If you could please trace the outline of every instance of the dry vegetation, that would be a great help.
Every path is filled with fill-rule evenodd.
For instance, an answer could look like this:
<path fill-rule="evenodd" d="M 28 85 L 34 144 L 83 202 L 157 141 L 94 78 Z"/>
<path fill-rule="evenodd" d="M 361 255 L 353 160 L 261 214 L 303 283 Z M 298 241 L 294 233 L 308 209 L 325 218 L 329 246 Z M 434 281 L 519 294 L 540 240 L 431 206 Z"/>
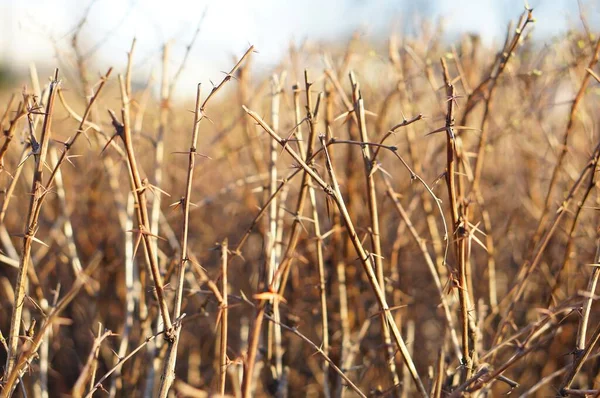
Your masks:
<path fill-rule="evenodd" d="M 571 32 L 543 47 L 529 38 L 534 18 L 528 9 L 508 30 L 501 48 L 485 48 L 475 36 L 465 36 L 451 47 L 440 32 L 426 27 L 417 39 L 391 37 L 386 58 L 356 35 L 342 52 L 330 47 L 296 47 L 267 80 L 251 74 L 252 46 L 217 86 L 198 87 L 195 105 L 174 102 L 173 89 L 189 54 L 174 72 L 168 46 L 164 46 L 161 79 L 133 89 L 135 49 L 134 41 L 125 71 L 108 71 L 95 82 L 74 33 L 71 52 L 60 55 L 76 66 L 62 83 L 59 71 L 43 86 L 33 68 L 26 88 L 2 99 L 0 253 L 2 396 L 205 396 L 216 394 L 248 396 L 451 396 L 600 396 L 599 323 L 596 287 L 600 271 L 600 195 L 596 173 L 600 154 L 599 38 L 596 31 Z"/>

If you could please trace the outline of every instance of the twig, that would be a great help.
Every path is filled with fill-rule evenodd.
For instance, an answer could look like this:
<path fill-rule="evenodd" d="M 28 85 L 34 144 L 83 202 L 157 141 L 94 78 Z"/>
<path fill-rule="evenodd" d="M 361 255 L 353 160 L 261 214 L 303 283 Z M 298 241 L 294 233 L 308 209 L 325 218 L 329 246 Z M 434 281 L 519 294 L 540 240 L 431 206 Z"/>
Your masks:
<path fill-rule="evenodd" d="M 49 88 L 48 100 L 46 108 L 39 146 L 31 149 L 35 152 L 35 172 L 33 178 L 29 208 L 24 233 L 22 251 L 15 288 L 15 298 L 11 320 L 8 343 L 7 363 L 5 374 L 10 375 L 14 373 L 18 358 L 19 332 L 21 325 L 22 313 L 27 285 L 27 276 L 33 241 L 37 239 L 35 235 L 38 230 L 38 221 L 44 196 L 47 192 L 43 185 L 43 172 L 48 149 L 56 91 L 60 83 L 58 79 L 58 70 L 56 70 Z M 2 393 L 8 395 L 13 391 L 8 381 Z"/>
<path fill-rule="evenodd" d="M 379 215 L 374 175 L 377 170 L 377 165 L 375 159 L 377 152 L 372 156 L 370 146 L 362 145 L 362 150 L 367 192 L 367 200 L 369 211 L 371 234 L 371 245 L 373 252 L 375 271 L 380 288 L 382 292 L 386 292 L 385 283 L 383 257 L 381 242 L 381 234 L 379 224 Z M 354 112 L 357 116 L 361 142 L 369 142 L 369 138 L 367 128 L 365 116 L 364 101 L 360 93 L 358 84 L 355 80 L 354 74 L 351 71 L 350 78 L 353 88 Z M 395 354 L 386 320 L 386 316 L 382 313 L 380 318 L 382 326 L 382 335 L 387 356 L 387 363 L 392 381 L 392 385 L 396 386 L 400 384 L 400 378 L 397 372 L 395 360 Z"/>
<path fill-rule="evenodd" d="M 446 118 L 447 154 L 446 179 L 452 219 L 452 235 L 456 242 L 455 246 L 456 256 L 458 264 L 458 280 L 453 280 L 452 283 L 458 290 L 460 304 L 462 341 L 462 354 L 461 363 L 465 369 L 465 380 L 470 379 L 473 369 L 473 360 L 469 343 L 469 319 L 471 307 L 468 292 L 468 287 L 466 271 L 467 244 L 466 234 L 468 234 L 467 225 L 467 220 L 464 216 L 464 204 L 459 204 L 455 180 L 456 170 L 456 158 L 454 123 L 454 98 L 455 94 L 454 87 L 446 80 L 447 109 Z M 445 70 L 447 70 L 444 57 L 442 60 L 442 64 Z"/>
<path fill-rule="evenodd" d="M 10 397 L 16 385 L 17 381 L 25 371 L 30 364 L 33 357 L 41 345 L 47 330 L 77 295 L 80 290 L 84 285 L 87 279 L 95 270 L 100 262 L 97 256 L 90 265 L 86 269 L 86 273 L 77 278 L 75 282 L 71 288 L 46 317 L 44 322 L 33 338 L 29 341 L 28 346 L 15 361 L 11 372 L 5 372 L 3 389 L 0 397 L 5 398 Z"/>
<path fill-rule="evenodd" d="M 393 202 L 396 209 L 407 226 L 412 237 L 418 245 L 432 276 L 440 297 L 440 301 L 444 310 L 444 313 L 454 350 L 458 359 L 460 360 L 461 356 L 460 344 L 459 343 L 450 307 L 446 298 L 442 284 L 434 263 L 427 249 L 427 246 L 424 239 L 420 237 L 417 230 L 411 221 L 407 213 L 398 198 L 398 194 L 394 191 L 388 178 L 383 178 L 387 188 L 387 194 Z"/>
<path fill-rule="evenodd" d="M 557 212 L 553 220 L 539 244 L 538 247 L 531 260 L 526 261 L 522 266 L 522 270 L 519 274 L 515 285 L 511 291 L 507 296 L 511 300 L 506 311 L 501 320 L 494 339 L 494 345 L 498 344 L 501 340 L 506 327 L 512 318 L 515 306 L 520 300 L 525 291 L 528 278 L 539 264 L 543 254 L 557 228 L 559 223 L 566 213 L 576 194 L 590 174 L 594 172 L 598 164 L 600 153 L 600 144 L 598 144 L 594 150 L 589 160 L 572 186 Z"/>
<path fill-rule="evenodd" d="M 228 272 L 227 268 L 228 262 L 228 242 L 226 238 L 221 245 L 221 249 L 222 297 L 220 312 L 220 320 L 221 318 L 220 330 L 221 334 L 220 339 L 220 361 L 219 391 L 221 395 L 224 395 L 226 386 L 226 381 L 228 362 L 227 350 L 228 334 Z"/>
<path fill-rule="evenodd" d="M 189 212 L 191 200 L 191 195 L 196 157 L 198 154 L 196 149 L 199 132 L 199 127 L 202 120 L 206 117 L 205 112 L 205 107 L 212 96 L 227 82 L 253 50 L 254 46 L 251 46 L 232 69 L 221 82 L 219 85 L 213 88 L 205 100 L 200 105 L 200 85 L 198 85 L 196 100 L 196 104 L 190 150 L 189 149 L 188 171 L 185 196 L 182 198 L 183 208 L 183 217 L 181 255 L 179 265 L 177 268 L 177 280 L 175 300 L 173 311 L 175 320 L 180 317 L 183 298 L 183 290 L 184 284 L 185 268 L 189 260 L 188 248 Z M 174 375 L 178 342 L 181 330 L 179 328 L 173 329 L 172 325 L 165 323 L 165 328 L 169 337 L 167 352 L 167 356 L 164 363 L 162 373 L 161 384 L 159 390 L 159 397 L 166 397 L 174 379 Z"/>
<path fill-rule="evenodd" d="M 570 388 L 577 374 L 581 369 L 583 365 L 593 350 L 600 340 L 600 324 L 599 324 L 587 343 L 588 344 L 580 348 L 578 340 L 578 346 L 576 350 L 571 368 L 561 385 L 561 394 L 564 395 L 563 391 Z M 583 336 L 585 337 L 585 333 Z"/>
<path fill-rule="evenodd" d="M 565 131 L 555 167 L 554 167 L 546 195 L 542 212 L 533 240 L 532 244 L 537 245 L 543 233 L 550 215 L 549 210 L 552 201 L 554 190 L 558 180 L 558 175 L 561 170 L 563 162 L 568 150 L 568 141 L 574 127 L 579 106 L 585 94 L 590 80 L 591 74 L 586 72 L 583 78 L 578 91 L 571 105 L 568 124 Z M 593 69 L 600 57 L 600 37 L 597 42 L 591 59 L 588 65 L 588 69 Z"/>
<path fill-rule="evenodd" d="M 137 220 L 139 227 L 139 239 L 143 242 L 147 264 L 151 272 L 158 300 L 159 307 L 165 329 L 170 330 L 172 326 L 171 319 L 166 301 L 163 282 L 159 267 L 157 263 L 153 245 L 151 240 L 150 223 L 145 192 L 148 184 L 142 182 L 134 151 L 130 126 L 129 99 L 126 89 L 126 84 L 122 76 L 119 76 L 123 108 L 121 113 L 123 122 L 119 122 L 115 114 L 111 111 L 109 111 L 116 132 L 115 135 L 120 137 L 124 144 L 127 158 L 131 187 L 135 197 Z"/>
<path fill-rule="evenodd" d="M 347 384 L 357 395 L 361 397 L 366 398 L 365 394 L 361 392 L 359 388 L 345 375 L 343 371 L 338 368 L 335 364 L 323 350 L 295 328 L 280 323 L 280 326 L 285 330 L 290 332 L 298 337 L 313 348 L 318 354 L 322 356 L 324 360 L 328 362 L 331 367 Z M 265 318 L 272 322 L 276 322 L 270 315 L 265 315 Z"/>
<path fill-rule="evenodd" d="M 130 359 L 134 356 L 150 342 L 167 331 L 163 330 L 146 338 L 140 345 L 130 352 L 126 357 L 120 358 L 118 362 L 101 378 L 99 380 L 88 393 L 84 398 L 92 398 L 93 394 L 99 389 L 102 388 L 102 383 L 106 380 L 115 372 L 117 368 L 122 366 L 124 362 L 128 361 Z M 176 323 L 180 323 L 182 319 L 177 319 L 179 320 L 175 320 Z"/>
<path fill-rule="evenodd" d="M 83 395 L 86 382 L 89 378 L 92 384 L 91 388 L 93 388 L 94 380 L 92 368 L 97 359 L 102 342 L 107 338 L 115 335 L 109 330 L 105 330 L 102 334 L 102 325 L 99 323 L 99 335 L 95 338 L 86 362 L 71 392 L 73 397 L 80 397 Z"/>
<path fill-rule="evenodd" d="M 324 253 L 324 244 L 322 236 L 315 191 L 314 186 L 311 184 L 308 185 L 308 193 L 312 211 L 312 217 L 314 233 L 316 237 L 315 242 L 315 246 L 319 279 L 319 286 L 321 310 L 321 330 L 322 336 L 321 349 L 325 355 L 329 355 L 329 326 L 327 304 L 326 281 Z M 298 140 L 299 153 L 306 153 L 304 145 L 301 124 L 299 94 L 297 83 L 294 87 L 294 101 L 296 132 L 296 136 Z M 326 398 L 331 397 L 331 389 L 329 381 L 329 362 L 325 359 L 322 364 L 323 374 L 323 393 Z"/>

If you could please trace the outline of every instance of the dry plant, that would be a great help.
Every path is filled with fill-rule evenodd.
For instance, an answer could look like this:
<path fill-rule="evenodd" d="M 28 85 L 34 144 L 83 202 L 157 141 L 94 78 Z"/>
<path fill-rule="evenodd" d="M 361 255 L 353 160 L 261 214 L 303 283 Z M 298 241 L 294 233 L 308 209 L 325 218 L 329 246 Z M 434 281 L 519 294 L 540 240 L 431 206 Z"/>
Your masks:
<path fill-rule="evenodd" d="M 526 8 L 499 48 L 487 48 L 476 35 L 465 35 L 453 44 L 441 41 L 442 29 L 425 23 L 416 37 L 391 35 L 386 47 L 354 35 L 346 47 L 335 43 L 290 47 L 290 55 L 267 74 L 249 67 L 255 52 L 252 45 L 212 89 L 196 87 L 194 105 L 176 97 L 174 91 L 200 30 L 199 24 L 173 74 L 174 43 L 163 44 L 159 96 L 153 97 L 154 76 L 144 77 L 135 62 L 135 39 L 122 72 L 115 80 L 110 69 L 95 83 L 89 72 L 95 67 L 78 39 L 91 9 L 73 32 L 70 49 L 56 48 L 64 83 L 57 70 L 47 85 L 40 85 L 35 66 L 21 92 L 2 93 L 0 170 L 3 198 L 0 214 L 1 396 L 170 396 L 481 397 L 510 393 L 522 396 L 600 396 L 600 313 L 597 308 L 600 254 L 598 164 L 600 160 L 599 33 L 591 31 L 581 4 L 582 31 L 569 31 L 544 47 L 533 39 L 534 11 Z"/>

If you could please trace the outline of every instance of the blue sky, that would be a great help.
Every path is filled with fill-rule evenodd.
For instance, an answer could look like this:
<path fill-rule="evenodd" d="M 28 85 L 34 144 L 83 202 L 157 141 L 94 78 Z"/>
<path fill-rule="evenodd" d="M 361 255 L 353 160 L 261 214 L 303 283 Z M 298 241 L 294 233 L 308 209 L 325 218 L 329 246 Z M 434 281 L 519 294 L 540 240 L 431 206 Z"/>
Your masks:
<path fill-rule="evenodd" d="M 357 28 L 372 36 L 382 36 L 394 30 L 411 33 L 410 23 L 425 15 L 435 19 L 443 16 L 446 29 L 450 36 L 467 31 L 480 33 L 486 41 L 499 40 L 504 34 L 507 22 L 520 14 L 524 4 L 522 0 L 425 0 L 419 1 L 397 0 L 305 0 L 301 1 L 279 0 L 230 1 L 192 0 L 98 0 L 92 3 L 84 0 L 0 0 L 0 59 L 20 68 L 33 61 L 51 66 L 56 63 L 52 41 L 62 48 L 69 47 L 72 30 L 91 3 L 91 16 L 82 31 L 83 48 L 88 49 L 102 39 L 105 43 L 92 55 L 98 65 L 111 63 L 118 68 L 122 67 L 133 36 L 138 39 L 137 67 L 146 71 L 160 64 L 160 48 L 164 42 L 171 40 L 173 59 L 180 59 L 205 9 L 206 16 L 182 80 L 187 83 L 219 79 L 219 72 L 230 67 L 233 54 L 241 54 L 251 42 L 261 53 L 254 59 L 259 66 L 272 66 L 288 47 L 290 40 L 294 41 L 344 38 Z M 571 27 L 580 27 L 577 0 L 530 0 L 536 18 L 535 35 L 543 41 Z M 600 3 L 583 0 L 592 28 L 600 25 Z"/>

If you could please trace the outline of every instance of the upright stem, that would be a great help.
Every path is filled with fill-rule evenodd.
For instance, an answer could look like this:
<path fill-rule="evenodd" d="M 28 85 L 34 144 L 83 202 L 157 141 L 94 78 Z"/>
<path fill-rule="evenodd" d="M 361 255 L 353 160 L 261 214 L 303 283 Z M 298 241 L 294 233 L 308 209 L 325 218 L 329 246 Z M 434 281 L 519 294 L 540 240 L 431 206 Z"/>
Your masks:
<path fill-rule="evenodd" d="M 274 280 L 277 264 L 280 260 L 277 255 L 278 217 L 278 204 L 277 199 L 274 195 L 278 187 L 277 179 L 278 175 L 277 167 L 278 151 L 277 143 L 270 139 L 269 184 L 269 195 L 274 198 L 269 205 L 268 224 L 266 244 L 265 250 L 267 259 L 265 278 L 265 286 L 270 286 L 276 282 Z M 282 358 L 283 354 L 281 345 L 282 341 L 280 322 L 279 300 L 270 300 L 270 303 L 273 307 L 273 314 L 276 322 L 267 324 L 267 334 L 268 338 L 266 359 L 270 362 L 274 360 L 275 364 L 274 369 L 274 379 L 279 380 L 282 376 L 283 371 Z M 279 117 L 280 99 L 284 79 L 274 75 L 272 81 L 271 122 L 274 130 L 279 132 Z"/>
<path fill-rule="evenodd" d="M 173 327 L 171 320 L 164 291 L 164 285 L 156 257 L 152 240 L 154 238 L 151 233 L 147 204 L 146 191 L 149 187 L 147 182 L 142 180 L 135 155 L 133 146 L 130 122 L 130 101 L 123 78 L 119 76 L 123 106 L 122 111 L 123 124 L 120 124 L 112 113 L 113 123 L 118 135 L 122 138 L 125 148 L 131 176 L 132 189 L 135 195 L 139 238 L 143 243 L 145 252 L 146 260 L 152 274 L 160 311 L 166 331 Z"/>
<path fill-rule="evenodd" d="M 455 156 L 456 151 L 455 147 L 454 124 L 454 102 L 455 94 L 453 84 L 446 83 L 447 105 L 446 123 L 447 151 L 447 158 L 446 179 L 451 210 L 452 222 L 452 239 L 455 239 L 456 256 L 458 264 L 458 279 L 456 287 L 458 291 L 462 324 L 462 364 L 465 368 L 465 375 L 464 380 L 468 380 L 471 376 L 472 372 L 472 359 L 469 347 L 469 302 L 466 269 L 467 242 L 466 219 L 460 214 L 455 182 L 456 167 Z M 445 64 L 444 59 L 442 59 L 443 66 Z"/>
<path fill-rule="evenodd" d="M 277 269 L 277 274 L 274 280 L 279 282 L 278 290 L 280 295 L 284 293 L 287 283 L 288 276 L 293 263 L 294 255 L 301 231 L 301 218 L 303 213 L 310 182 L 311 173 L 306 170 L 304 171 L 294 215 L 294 219 L 285 252 Z M 257 307 L 258 308 L 253 327 L 250 335 L 248 353 L 242 388 L 244 397 L 250 397 L 252 389 L 252 377 L 258 348 L 260 333 L 265 312 L 265 306 L 266 302 L 262 300 Z M 305 159 L 309 159 L 312 157 L 317 121 L 312 107 L 311 88 L 312 84 L 308 78 L 308 72 L 305 70 L 305 80 L 307 107 L 307 117 L 310 127 Z M 289 150 L 290 146 L 288 141 L 282 144 L 281 140 L 278 143 Z M 275 286 L 270 286 L 270 288 L 275 288 Z"/>
<path fill-rule="evenodd" d="M 321 326 L 322 336 L 321 349 L 325 356 L 329 356 L 329 333 L 327 303 L 326 288 L 326 276 L 324 255 L 323 240 L 321 234 L 321 230 L 314 186 L 310 183 L 308 192 L 312 210 L 312 218 L 315 237 L 315 245 L 319 278 L 319 286 L 321 310 Z M 297 127 L 296 134 L 300 153 L 304 153 L 303 137 L 301 125 L 299 95 L 298 85 L 294 85 L 294 97 L 295 123 Z M 323 393 L 326 398 L 331 397 L 331 389 L 329 381 L 329 374 L 330 364 L 325 358 L 322 363 L 323 375 Z"/>
<path fill-rule="evenodd" d="M 221 396 L 224 396 L 226 386 L 226 382 L 228 362 L 227 352 L 228 332 L 228 272 L 227 268 L 228 262 L 228 242 L 226 238 L 222 243 L 221 247 L 222 297 L 221 307 L 220 344 L 220 366 L 219 389 Z"/>
<path fill-rule="evenodd" d="M 343 247 L 343 237 L 339 213 L 335 207 L 331 206 L 329 210 L 333 233 L 330 245 L 332 253 L 332 264 L 334 265 L 338 284 L 339 315 L 340 323 L 341 342 L 339 363 L 343 366 L 345 363 L 351 349 L 350 336 L 350 329 L 348 309 L 348 296 L 346 282 L 346 269 L 345 258 L 341 255 Z M 326 81 L 325 86 L 325 125 L 326 137 L 329 141 L 333 136 L 333 126 L 334 114 L 333 116 L 334 95 L 335 95 L 330 82 Z M 346 390 L 343 384 L 341 377 L 338 377 L 334 397 L 341 397 Z M 329 155 L 334 161 L 334 149 L 331 148 Z"/>
<path fill-rule="evenodd" d="M 183 214 L 183 221 L 181 237 L 181 257 L 177 269 L 177 281 L 173 314 L 176 325 L 165 323 L 165 328 L 168 339 L 167 355 L 163 365 L 161 380 L 158 396 L 162 398 L 166 397 L 173 382 L 177 355 L 177 348 L 180 336 L 181 328 L 180 320 L 182 316 L 181 310 L 184 292 L 184 283 L 186 267 L 190 261 L 188 250 L 189 218 L 193 180 L 196 161 L 196 157 L 200 155 L 197 151 L 197 145 L 200 123 L 206 117 L 205 110 L 208 103 L 213 97 L 232 77 L 253 51 L 255 47 L 251 46 L 219 84 L 213 87 L 203 102 L 200 101 L 201 85 L 197 85 L 196 102 L 190 149 L 188 153 L 188 171 L 187 175 L 185 193 L 180 202 Z"/>
<path fill-rule="evenodd" d="M 373 257 L 368 254 L 364 249 L 355 229 L 345 205 L 330 159 L 329 159 L 323 136 L 320 136 L 321 142 L 325 149 L 327 164 L 327 169 L 332 181 L 332 188 L 325 184 L 324 189 L 332 195 L 341 214 L 349 236 L 356 251 L 360 259 L 368 279 L 377 299 L 381 312 L 385 314 L 386 319 L 394 337 L 396 345 L 400 352 L 415 384 L 419 393 L 424 397 L 429 396 L 419 376 L 411 356 L 401 335 L 399 330 L 396 325 L 392 314 L 386 300 L 384 292 L 380 287 L 374 271 L 373 262 Z"/>
<path fill-rule="evenodd" d="M 583 365 L 589 357 L 595 346 L 599 343 L 600 339 L 600 324 L 598 324 L 595 330 L 587 344 L 582 350 L 577 352 L 574 356 L 574 359 L 569 372 L 565 378 L 563 382 L 560 390 L 562 395 L 565 390 L 570 388 L 577 374 L 581 369 Z"/>
<path fill-rule="evenodd" d="M 443 309 L 451 339 L 452 345 L 456 353 L 458 359 L 460 360 L 461 356 L 460 344 L 459 343 L 450 307 L 439 276 L 436 271 L 436 267 L 427 248 L 425 239 L 420 237 L 417 230 L 410 219 L 407 212 L 402 205 L 398 197 L 398 194 L 393 191 L 391 184 L 388 178 L 384 178 L 387 188 L 388 195 L 393 202 L 396 209 L 400 215 L 408 229 L 411 235 L 419 247 L 431 274 L 438 292 Z"/>
<path fill-rule="evenodd" d="M 169 121 L 170 101 L 169 78 L 168 70 L 169 58 L 169 45 L 165 44 L 163 48 L 163 61 L 160 106 L 159 115 L 159 123 L 157 135 L 155 143 L 155 149 L 154 180 L 153 185 L 157 187 L 161 187 L 163 176 L 162 170 L 164 159 L 164 140 L 165 134 Z M 161 212 L 161 196 L 159 192 L 154 192 L 152 200 L 151 219 L 151 232 L 155 235 L 159 236 L 159 220 Z M 158 240 L 153 240 L 155 255 L 158 255 Z M 158 262 L 158 258 L 155 260 Z"/>
<path fill-rule="evenodd" d="M 24 234 L 19 269 L 15 286 L 15 299 L 9 332 L 7 360 L 5 374 L 10 374 L 13 370 L 17 361 L 22 314 L 27 286 L 27 276 L 31 258 L 32 243 L 38 230 L 38 220 L 41 210 L 41 204 L 47 192 L 44 188 L 43 181 L 43 172 L 45 165 L 50 137 L 51 128 L 56 92 L 60 83 L 58 79 L 58 70 L 56 70 L 54 78 L 50 84 L 48 98 L 39 146 L 37 142 L 31 144 L 35 159 L 35 170 L 32 183 L 31 196 Z"/>
<path fill-rule="evenodd" d="M 118 352 L 118 357 L 122 358 L 126 355 L 134 320 L 135 301 L 134 282 L 134 269 L 133 236 L 129 233 L 125 233 L 124 280 L 125 278 L 125 319 L 123 325 L 123 330 L 120 336 L 120 342 Z M 124 231 L 132 229 L 133 225 L 134 199 L 133 194 L 129 193 L 126 197 L 125 220 Z M 109 394 L 110 397 L 114 397 L 121 386 L 122 388 L 122 366 L 118 366 L 112 379 Z"/>
<path fill-rule="evenodd" d="M 191 142 L 188 157 L 188 170 L 186 182 L 185 195 L 180 202 L 183 214 L 183 219 L 181 237 L 181 248 L 180 261 L 177 271 L 177 286 L 174 306 L 173 311 L 173 318 L 177 320 L 180 317 L 183 298 L 183 288 L 186 266 L 189 260 L 188 253 L 189 213 L 191 196 L 197 151 L 196 149 L 200 123 L 202 119 L 202 114 L 200 97 L 201 93 L 201 85 L 197 85 L 196 101 Z M 177 327 L 173 332 L 173 339 L 168 342 L 167 353 L 163 367 L 161 381 L 158 395 L 162 398 L 167 396 L 175 376 L 174 372 L 177 354 L 177 349 L 181 328 Z"/>
<path fill-rule="evenodd" d="M 383 258 L 379 222 L 379 216 L 376 189 L 374 177 L 376 170 L 376 162 L 372 157 L 371 150 L 369 145 L 363 145 L 362 150 L 367 190 L 367 196 L 370 220 L 371 222 L 371 244 L 374 258 L 375 270 L 380 288 L 384 295 L 386 290 L 385 284 Z M 380 317 L 385 350 L 387 357 L 387 362 L 393 386 L 400 386 L 400 378 L 396 370 L 395 355 L 395 351 L 391 343 L 391 339 L 389 329 L 387 325 L 385 314 L 382 313 Z M 367 128 L 365 116 L 364 101 L 360 93 L 358 83 L 354 82 L 354 75 L 351 73 L 350 77 L 353 84 L 354 111 L 358 117 L 358 124 L 361 142 L 369 142 L 369 138 Z M 397 396 L 397 389 L 394 388 L 395 395 Z"/>
<path fill-rule="evenodd" d="M 165 132 L 169 123 L 170 101 L 173 86 L 169 85 L 169 61 L 170 47 L 169 43 L 165 43 L 163 47 L 162 62 L 162 75 L 160 91 L 160 98 L 158 115 L 158 129 L 154 143 L 154 163 L 152 180 L 152 184 L 156 187 L 162 186 L 163 173 L 164 151 L 164 142 Z M 152 370 L 147 373 L 147 384 L 154 386 L 154 375 L 159 374 L 165 351 L 163 347 L 165 339 L 156 339 L 149 343 L 147 353 L 153 357 L 152 364 Z M 152 190 L 152 206 L 150 216 L 150 231 L 155 236 L 159 236 L 159 222 L 161 211 L 161 205 L 162 199 L 160 191 Z M 154 323 L 150 323 L 148 327 L 151 331 L 154 325 L 154 332 L 160 331 L 163 326 L 158 318 Z M 154 261 L 160 265 L 158 255 L 158 238 L 152 241 L 155 257 Z"/>

